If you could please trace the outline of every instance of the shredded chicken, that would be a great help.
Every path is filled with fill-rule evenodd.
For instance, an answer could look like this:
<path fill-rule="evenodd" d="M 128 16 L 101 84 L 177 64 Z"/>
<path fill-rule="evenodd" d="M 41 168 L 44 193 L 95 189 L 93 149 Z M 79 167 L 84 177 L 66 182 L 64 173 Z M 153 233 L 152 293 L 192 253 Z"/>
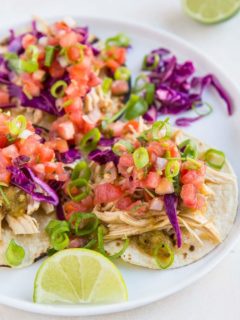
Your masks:
<path fill-rule="evenodd" d="M 31 196 L 27 195 L 27 203 L 28 201 L 27 209 L 27 213 L 28 215 L 32 215 L 34 212 L 38 210 L 40 206 L 40 202 L 33 199 Z"/>
<path fill-rule="evenodd" d="M 41 204 L 41 208 L 43 209 L 46 214 L 49 214 L 53 212 L 54 210 L 54 206 L 51 204 L 46 202 L 42 202 Z"/>
<path fill-rule="evenodd" d="M 39 230 L 37 220 L 32 217 L 28 215 L 24 214 L 24 215 L 17 217 L 9 216 L 11 215 L 6 216 L 6 219 L 8 223 L 14 234 L 32 234 L 39 233 Z"/>
<path fill-rule="evenodd" d="M 114 114 L 122 108 L 122 103 L 118 100 L 120 99 L 112 97 L 110 92 L 106 94 L 102 91 L 101 85 L 92 89 L 86 96 L 84 100 L 84 113 L 88 116 L 90 121 L 95 123 L 99 120 L 101 119 L 103 114 L 105 115 L 107 114 L 112 115 Z"/>
<path fill-rule="evenodd" d="M 206 169 L 206 181 L 217 184 L 228 183 L 235 180 L 235 176 L 228 173 L 221 172 L 213 169 L 207 166 Z"/>

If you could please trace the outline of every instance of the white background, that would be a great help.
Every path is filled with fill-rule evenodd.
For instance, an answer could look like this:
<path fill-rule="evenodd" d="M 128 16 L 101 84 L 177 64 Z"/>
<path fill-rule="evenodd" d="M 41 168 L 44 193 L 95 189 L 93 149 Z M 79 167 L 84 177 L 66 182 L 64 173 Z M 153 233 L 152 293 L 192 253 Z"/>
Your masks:
<path fill-rule="evenodd" d="M 222 24 L 210 26 L 204 26 L 193 21 L 183 13 L 179 0 L 0 0 L 0 28 L 10 27 L 18 22 L 23 22 L 30 19 L 33 14 L 45 17 L 73 15 L 88 15 L 114 18 L 139 22 L 165 29 L 188 41 L 214 59 L 240 86 L 240 14 Z M 240 320 L 240 244 L 211 272 L 192 286 L 170 297 L 139 309 L 113 315 L 92 317 L 86 319 L 113 320 L 123 319 L 128 320 L 158 319 L 171 320 L 224 320 L 228 319 L 235 320 Z M 47 319 L 47 316 L 34 315 L 2 306 L 0 306 L 0 320 L 27 320 L 34 319 L 38 320 Z M 58 318 L 48 317 L 54 320 Z"/>

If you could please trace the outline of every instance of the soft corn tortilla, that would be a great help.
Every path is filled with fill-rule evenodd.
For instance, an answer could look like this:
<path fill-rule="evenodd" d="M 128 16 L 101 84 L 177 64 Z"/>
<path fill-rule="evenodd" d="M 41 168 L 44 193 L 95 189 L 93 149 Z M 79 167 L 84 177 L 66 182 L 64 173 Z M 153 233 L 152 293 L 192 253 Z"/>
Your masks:
<path fill-rule="evenodd" d="M 50 246 L 49 238 L 47 234 L 44 230 L 50 220 L 56 218 L 54 213 L 46 215 L 46 213 L 40 210 L 35 213 L 31 216 L 37 220 L 39 227 L 39 233 L 28 235 L 14 235 L 11 229 L 5 224 L 2 229 L 1 239 L 0 244 L 0 267 L 14 267 L 10 266 L 5 257 L 6 251 L 11 240 L 13 240 L 19 245 L 23 247 L 25 251 L 25 256 L 21 264 L 16 267 L 21 268 L 30 265 L 39 259 L 46 255 L 47 251 Z"/>
<path fill-rule="evenodd" d="M 227 160 L 221 171 L 218 171 L 207 167 L 207 172 L 208 180 L 206 184 L 214 191 L 214 197 L 208 197 L 206 217 L 211 221 L 218 231 L 221 241 L 225 239 L 229 233 L 233 225 L 236 216 L 238 203 L 238 188 L 236 176 L 229 162 Z M 203 244 L 202 246 L 198 241 L 182 228 L 183 245 L 180 249 L 174 248 L 174 262 L 170 268 L 174 268 L 181 267 L 193 263 L 206 255 L 219 245 L 210 240 L 202 238 Z M 146 253 L 143 249 L 137 245 L 136 240 L 137 235 L 130 238 L 130 243 L 127 249 L 121 257 L 125 261 L 132 264 L 153 269 L 159 269 L 159 268 L 154 258 Z M 111 254 L 118 252 L 122 245 L 122 240 L 115 240 L 105 244 L 105 249 Z M 194 138 L 184 133 L 179 140 L 179 143 L 189 138 L 193 140 L 197 143 L 200 155 L 210 147 L 195 138 Z M 202 219 L 200 215 L 198 219 Z"/>

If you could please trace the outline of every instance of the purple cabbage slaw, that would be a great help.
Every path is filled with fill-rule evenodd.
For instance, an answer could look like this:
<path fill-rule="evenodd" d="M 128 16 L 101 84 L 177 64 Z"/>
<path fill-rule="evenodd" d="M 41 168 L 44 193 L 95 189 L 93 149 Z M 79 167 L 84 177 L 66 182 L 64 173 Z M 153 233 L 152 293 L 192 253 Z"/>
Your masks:
<path fill-rule="evenodd" d="M 69 164 L 74 162 L 79 159 L 81 159 L 81 152 L 80 154 L 79 150 L 75 149 L 70 149 L 66 152 L 62 153 L 58 153 L 57 155 L 57 159 L 61 162 L 66 163 L 64 164 Z"/>
<path fill-rule="evenodd" d="M 46 183 L 44 182 L 35 175 L 31 169 L 26 166 L 20 167 L 22 168 L 15 166 L 11 166 L 7 167 L 7 169 L 11 174 L 11 184 L 16 186 L 23 190 L 33 198 L 34 200 L 42 202 L 46 202 L 56 206 L 59 204 L 59 200 L 58 196 L 54 190 Z M 44 192 L 43 193 L 36 190 L 40 189 Z"/>
<path fill-rule="evenodd" d="M 152 51 L 147 57 L 146 63 L 148 67 L 153 64 L 155 55 L 159 56 L 159 62 L 155 68 L 147 73 L 149 82 L 155 84 L 155 95 L 153 104 L 144 116 L 145 120 L 152 122 L 157 119 L 157 114 L 177 114 L 191 110 L 194 103 L 201 102 L 205 89 L 211 86 L 215 89 L 226 104 L 228 115 L 233 115 L 233 104 L 229 95 L 215 76 L 211 74 L 209 74 L 203 77 L 198 77 L 194 76 L 195 68 L 191 61 L 187 61 L 181 64 L 177 60 L 176 56 L 172 55 L 170 51 L 164 48 L 160 48 Z M 176 124 L 180 126 L 186 126 L 193 122 L 202 118 L 203 116 L 199 117 L 191 118 L 181 118 L 176 121 Z M 155 115 L 153 112 L 154 108 L 156 111 Z"/>
<path fill-rule="evenodd" d="M 176 207 L 177 205 L 177 197 L 174 193 L 172 194 L 168 194 L 164 195 L 164 204 L 166 211 L 166 213 L 172 226 L 174 230 L 176 235 L 178 249 L 179 248 L 182 246 L 182 236 L 180 227 L 178 222 L 177 215 Z"/>

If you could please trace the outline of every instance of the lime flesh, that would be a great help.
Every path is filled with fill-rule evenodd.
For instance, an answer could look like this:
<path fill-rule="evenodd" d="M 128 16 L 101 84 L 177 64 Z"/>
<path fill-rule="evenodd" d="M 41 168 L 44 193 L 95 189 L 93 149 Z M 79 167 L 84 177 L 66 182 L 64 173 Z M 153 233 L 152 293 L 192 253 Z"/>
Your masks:
<path fill-rule="evenodd" d="M 72 303 L 76 304 L 81 303 L 113 303 L 127 300 L 128 295 L 125 283 L 119 271 L 113 263 L 102 255 L 94 251 L 85 249 L 70 249 L 61 251 L 45 260 L 39 269 L 35 278 L 33 300 L 38 303 Z"/>
<path fill-rule="evenodd" d="M 203 23 L 208 23 L 208 24 L 221 22 L 230 18 L 238 12 L 240 8 L 240 0 L 183 0 L 184 10 L 193 18 Z"/>

